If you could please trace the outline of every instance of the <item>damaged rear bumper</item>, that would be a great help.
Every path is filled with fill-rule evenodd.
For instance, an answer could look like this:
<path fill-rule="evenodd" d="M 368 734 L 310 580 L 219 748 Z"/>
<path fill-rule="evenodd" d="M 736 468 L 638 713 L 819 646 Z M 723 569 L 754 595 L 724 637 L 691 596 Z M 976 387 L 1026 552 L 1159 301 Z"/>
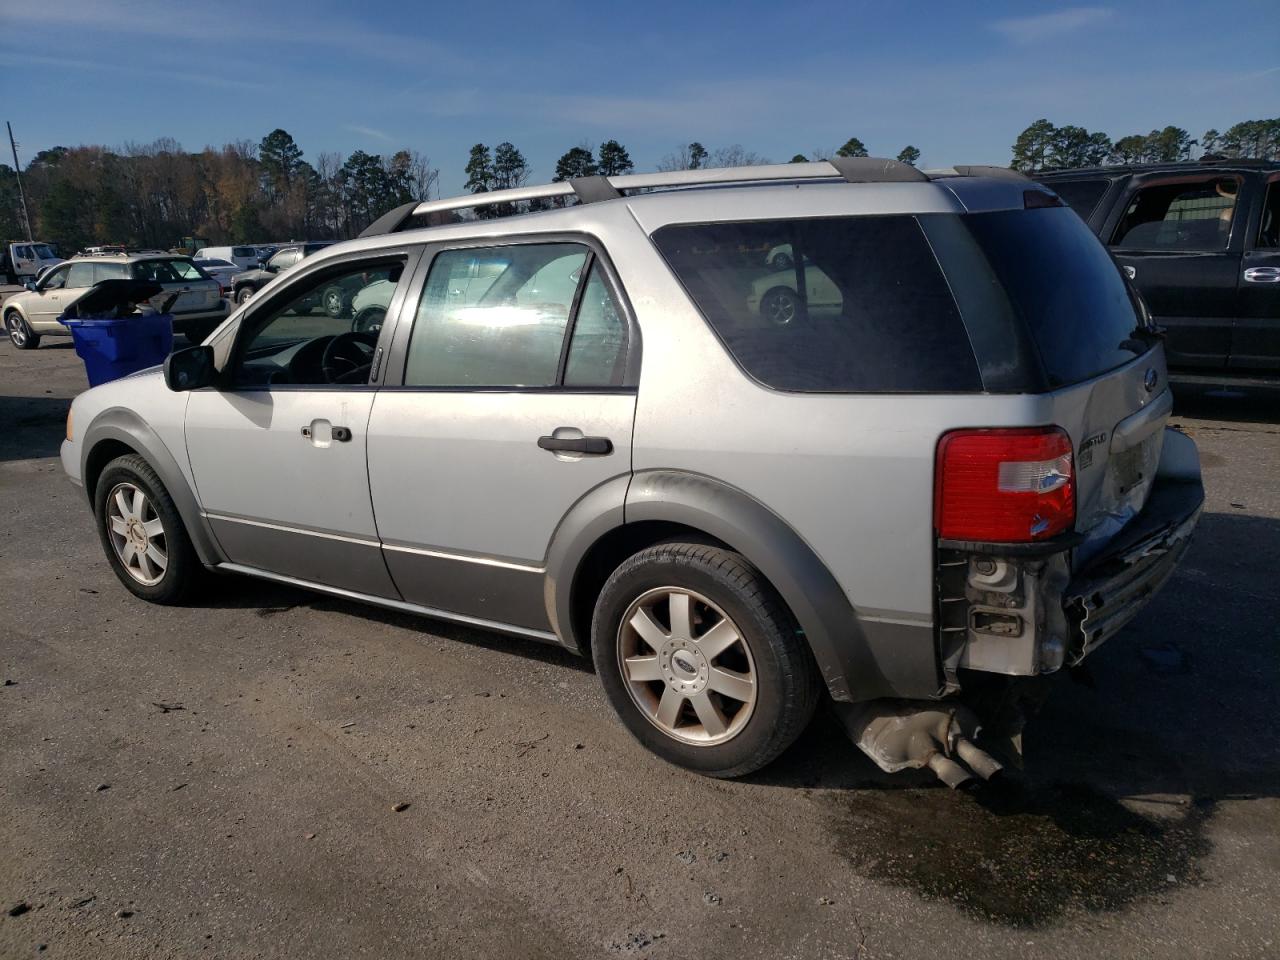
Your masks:
<path fill-rule="evenodd" d="M 1158 480 L 1143 509 L 1107 546 L 1106 550 L 1073 577 L 1064 592 L 1062 601 L 1071 629 L 1067 663 L 1075 665 L 1130 622 L 1171 576 L 1188 545 L 1203 508 L 1204 492 L 1200 480 Z"/>
<path fill-rule="evenodd" d="M 944 696 L 961 690 L 961 671 L 968 670 L 1011 676 L 1033 676 L 1055 672 L 1064 666 L 1075 665 L 1128 624 L 1168 580 L 1186 548 L 1200 516 L 1204 495 L 1195 444 L 1185 436 L 1170 430 L 1166 436 L 1157 472 L 1143 508 L 1079 568 L 1073 565 L 1073 553 L 1085 535 L 1072 532 L 1052 541 L 1027 544 L 938 543 L 938 638 Z"/>

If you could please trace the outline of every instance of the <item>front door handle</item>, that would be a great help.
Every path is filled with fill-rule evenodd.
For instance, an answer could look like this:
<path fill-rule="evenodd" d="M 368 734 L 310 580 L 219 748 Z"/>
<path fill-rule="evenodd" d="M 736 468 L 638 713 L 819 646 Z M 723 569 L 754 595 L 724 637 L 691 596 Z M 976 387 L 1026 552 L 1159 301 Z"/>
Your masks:
<path fill-rule="evenodd" d="M 1248 282 L 1263 283 L 1280 283 L 1280 267 L 1252 267 L 1244 270 L 1243 275 L 1243 279 Z"/>
<path fill-rule="evenodd" d="M 313 420 L 310 425 L 306 425 L 301 428 L 301 434 L 303 438 L 312 442 L 316 447 L 328 447 L 331 442 L 349 442 L 353 435 L 351 429 L 343 426 L 332 426 L 328 420 Z"/>
<path fill-rule="evenodd" d="M 536 443 L 542 449 L 554 452 L 576 453 L 594 455 L 609 455 L 613 449 L 612 441 L 604 437 L 569 437 L 541 436 Z"/>

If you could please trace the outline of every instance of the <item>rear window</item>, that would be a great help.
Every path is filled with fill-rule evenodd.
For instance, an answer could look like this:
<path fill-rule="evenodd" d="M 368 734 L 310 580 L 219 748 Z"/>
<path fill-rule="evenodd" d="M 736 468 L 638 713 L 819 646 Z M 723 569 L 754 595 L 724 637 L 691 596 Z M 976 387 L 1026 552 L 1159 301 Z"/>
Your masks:
<path fill-rule="evenodd" d="M 728 350 L 745 372 L 764 385 L 778 390 L 806 392 L 972 392 L 982 390 L 982 380 L 961 316 L 938 263 L 914 216 L 876 216 L 781 220 L 665 226 L 653 234 L 655 244 Z"/>
<path fill-rule="evenodd" d="M 1129 289 L 1112 257 L 1082 221 L 1065 207 L 973 214 L 962 217 L 1007 296 L 1012 309 L 1037 349 L 1049 387 L 1058 387 L 1090 379 L 1127 362 L 1149 349 L 1153 341 L 1142 326 Z"/>
<path fill-rule="evenodd" d="M 207 278 L 191 261 L 176 259 L 156 259 L 136 262 L 133 266 L 134 279 L 147 280 L 162 283 L 173 283 L 202 280 Z"/>
<path fill-rule="evenodd" d="M 233 247 L 230 255 L 234 258 L 256 258 L 257 254 L 255 248 L 246 246 Z"/>
<path fill-rule="evenodd" d="M 1109 181 L 1105 179 L 1091 179 L 1072 181 L 1053 181 L 1046 184 L 1069 206 L 1083 219 L 1088 219 L 1093 212 L 1109 185 Z"/>

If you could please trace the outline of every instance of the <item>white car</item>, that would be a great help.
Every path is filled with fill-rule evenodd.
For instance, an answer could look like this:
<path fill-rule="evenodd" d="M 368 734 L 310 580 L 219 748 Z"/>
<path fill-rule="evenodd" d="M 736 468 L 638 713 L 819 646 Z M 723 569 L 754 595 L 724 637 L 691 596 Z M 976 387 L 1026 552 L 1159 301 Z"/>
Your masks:
<path fill-rule="evenodd" d="M 207 275 L 218 282 L 223 295 L 230 296 L 232 285 L 231 279 L 243 269 L 233 262 L 225 259 L 197 259 L 193 262 Z"/>

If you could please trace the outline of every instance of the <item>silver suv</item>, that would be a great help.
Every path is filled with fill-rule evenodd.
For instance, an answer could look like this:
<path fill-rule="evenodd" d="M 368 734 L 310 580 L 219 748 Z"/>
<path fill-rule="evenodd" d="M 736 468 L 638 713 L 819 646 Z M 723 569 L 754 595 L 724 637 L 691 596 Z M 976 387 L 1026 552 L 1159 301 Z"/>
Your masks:
<path fill-rule="evenodd" d="M 48 270 L 37 280 L 27 282 L 25 292 L 7 298 L 3 304 L 3 320 L 10 340 L 17 349 L 35 349 L 43 336 L 68 336 L 71 332 L 57 320 L 98 282 L 110 279 L 131 279 L 157 282 L 164 288 L 157 301 L 176 293 L 177 298 L 169 309 L 173 317 L 174 333 L 185 334 L 192 343 L 202 341 L 227 317 L 229 305 L 222 297 L 219 283 L 204 273 L 188 258 L 157 251 L 136 251 L 124 253 L 103 253 L 75 257 Z"/>
<path fill-rule="evenodd" d="M 583 180 L 405 206 L 386 215 L 356 241 L 327 248 L 269 284 L 202 345 L 173 354 L 164 365 L 76 398 L 61 459 L 71 479 L 86 488 L 108 560 L 127 589 L 155 603 L 181 602 L 205 569 L 245 574 L 590 652 L 610 702 L 637 740 L 667 759 L 714 776 L 745 775 L 773 759 L 803 731 L 820 699 L 832 703 L 855 741 L 886 770 L 928 766 L 950 784 L 1000 769 L 995 753 L 1018 741 L 1022 702 L 1038 678 L 1079 662 L 1129 622 L 1170 574 L 1198 518 L 1203 496 L 1195 444 L 1165 427 L 1172 405 L 1159 335 L 1110 255 L 1050 190 L 1004 170 L 966 167 L 926 173 L 890 161 L 856 160 Z M 311 311 L 317 292 L 335 283 L 358 288 L 384 311 L 376 325 Z M 532 200 L 554 210 L 420 227 L 438 212 Z"/>

